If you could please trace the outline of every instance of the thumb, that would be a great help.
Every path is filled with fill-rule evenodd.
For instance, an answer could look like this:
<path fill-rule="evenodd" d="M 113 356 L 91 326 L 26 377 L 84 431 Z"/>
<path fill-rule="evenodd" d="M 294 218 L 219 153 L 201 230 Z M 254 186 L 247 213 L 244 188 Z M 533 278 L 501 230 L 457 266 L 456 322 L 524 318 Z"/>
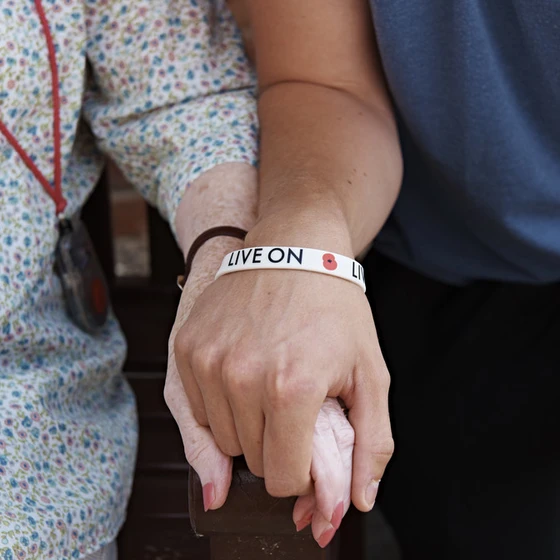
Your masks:
<path fill-rule="evenodd" d="M 217 509 L 225 503 L 230 487 L 232 476 L 232 458 L 226 455 L 219 449 L 209 428 L 201 425 L 196 421 L 189 401 L 177 370 L 173 351 L 170 351 L 164 394 L 165 401 L 179 428 L 183 443 L 187 461 L 195 470 L 200 478 L 203 489 L 204 510 Z"/>
<path fill-rule="evenodd" d="M 389 376 L 385 363 L 382 361 L 375 364 L 371 362 L 364 368 L 357 367 L 354 387 L 350 394 L 344 399 L 349 409 L 349 419 L 355 431 L 355 441 L 353 465 L 352 494 L 352 501 L 357 509 L 364 512 L 370 511 L 374 505 L 380 481 L 394 450 L 394 444 L 391 431 L 388 406 Z"/>

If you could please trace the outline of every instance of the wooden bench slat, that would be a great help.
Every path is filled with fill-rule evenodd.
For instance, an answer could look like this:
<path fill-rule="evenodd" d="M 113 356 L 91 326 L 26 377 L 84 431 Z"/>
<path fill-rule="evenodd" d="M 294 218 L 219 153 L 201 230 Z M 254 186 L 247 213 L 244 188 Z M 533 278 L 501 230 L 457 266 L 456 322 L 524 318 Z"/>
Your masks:
<path fill-rule="evenodd" d="M 298 533 L 292 520 L 292 513 L 296 498 L 274 498 L 267 493 L 263 480 L 253 475 L 242 458 L 234 458 L 232 483 L 226 503 L 219 510 L 204 512 L 202 486 L 196 472 L 191 468 L 189 476 L 189 510 L 191 522 L 195 533 L 210 537 L 212 560 L 257 560 L 275 558 L 290 560 L 319 560 L 336 559 L 337 542 L 332 543 L 324 550 L 320 548 L 313 538 L 309 527 Z"/>

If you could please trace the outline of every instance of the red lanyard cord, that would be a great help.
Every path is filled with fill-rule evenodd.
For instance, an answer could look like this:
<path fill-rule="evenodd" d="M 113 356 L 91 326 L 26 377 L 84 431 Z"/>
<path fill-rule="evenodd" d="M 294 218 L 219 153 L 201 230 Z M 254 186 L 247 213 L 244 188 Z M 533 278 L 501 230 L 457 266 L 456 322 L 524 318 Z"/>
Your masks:
<path fill-rule="evenodd" d="M 41 0 L 35 0 L 35 5 L 44 33 L 47 45 L 51 75 L 53 112 L 54 165 L 54 185 L 51 185 L 13 135 L 0 119 L 0 131 L 18 154 L 55 203 L 57 214 L 61 214 L 68 204 L 62 194 L 61 165 L 60 96 L 58 71 L 54 44 L 48 21 L 42 5 Z"/>

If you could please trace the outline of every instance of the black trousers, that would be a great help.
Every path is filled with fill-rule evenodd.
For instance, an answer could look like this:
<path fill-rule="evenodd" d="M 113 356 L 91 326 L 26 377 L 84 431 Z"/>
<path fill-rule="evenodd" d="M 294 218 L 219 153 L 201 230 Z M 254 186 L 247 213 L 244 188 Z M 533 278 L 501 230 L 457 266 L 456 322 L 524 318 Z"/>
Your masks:
<path fill-rule="evenodd" d="M 396 450 L 380 486 L 378 504 L 394 530 L 403 553 L 403 560 L 560 560 L 560 284 L 540 286 L 480 282 L 464 287 L 448 286 L 415 273 L 372 252 L 364 262 L 370 300 L 384 355 L 392 377 L 390 403 Z"/>

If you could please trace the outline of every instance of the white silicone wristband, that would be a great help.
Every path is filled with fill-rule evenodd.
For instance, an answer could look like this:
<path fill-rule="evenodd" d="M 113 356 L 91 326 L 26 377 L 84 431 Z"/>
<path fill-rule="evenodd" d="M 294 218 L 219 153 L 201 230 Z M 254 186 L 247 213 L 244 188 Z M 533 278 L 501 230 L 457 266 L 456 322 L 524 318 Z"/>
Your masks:
<path fill-rule="evenodd" d="M 363 268 L 361 264 L 354 260 L 345 256 L 316 249 L 293 247 L 251 247 L 232 252 L 225 256 L 216 275 L 216 279 L 223 275 L 243 270 L 268 269 L 283 269 L 308 271 L 331 275 L 350 281 L 360 286 L 365 293 L 366 288 Z"/>

